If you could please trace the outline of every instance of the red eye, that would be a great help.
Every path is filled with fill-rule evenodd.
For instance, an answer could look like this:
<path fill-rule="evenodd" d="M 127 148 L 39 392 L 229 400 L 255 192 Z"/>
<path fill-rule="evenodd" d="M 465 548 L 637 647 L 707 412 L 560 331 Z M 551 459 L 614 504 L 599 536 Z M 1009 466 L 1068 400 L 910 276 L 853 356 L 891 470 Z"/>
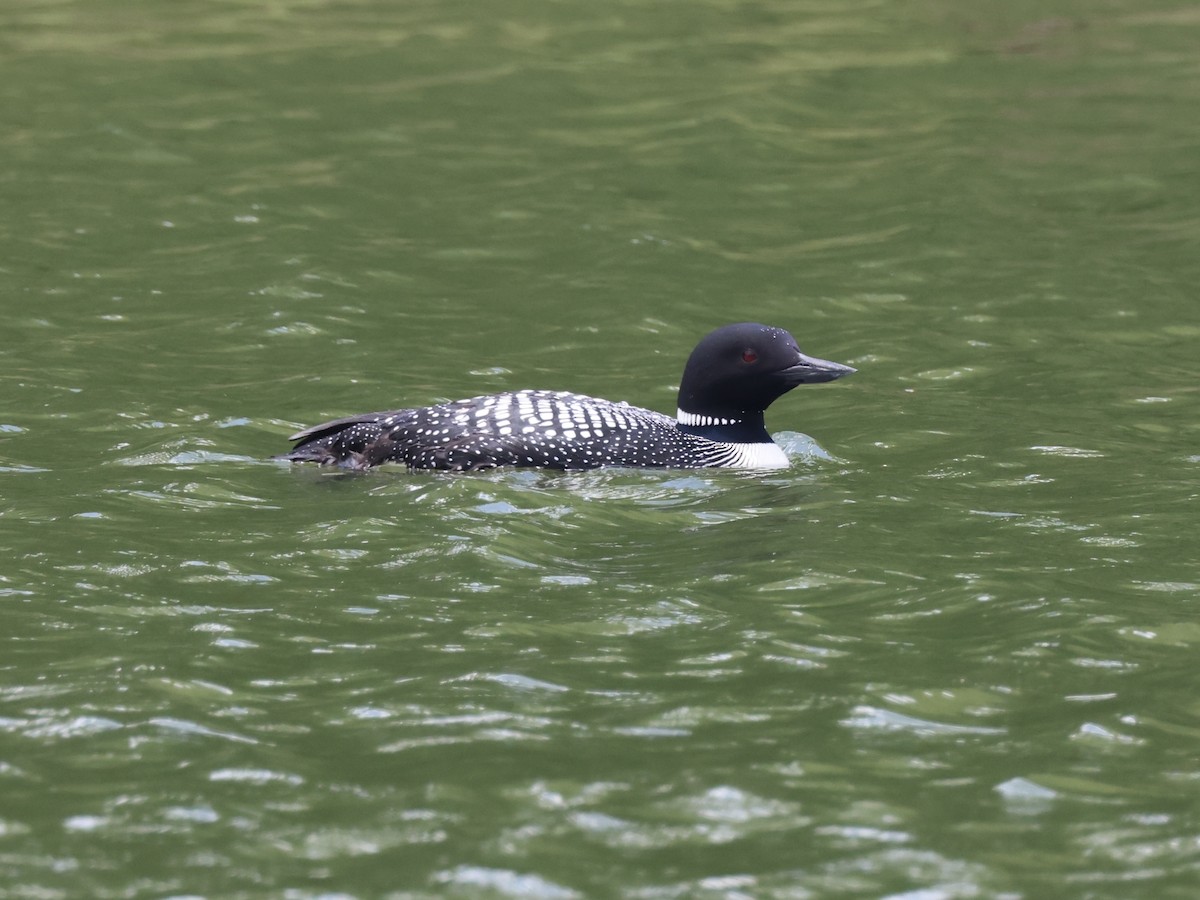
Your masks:
<path fill-rule="evenodd" d="M 749 364 L 755 363 L 758 359 L 758 355 L 753 349 L 745 349 L 742 354 L 742 361 Z"/>

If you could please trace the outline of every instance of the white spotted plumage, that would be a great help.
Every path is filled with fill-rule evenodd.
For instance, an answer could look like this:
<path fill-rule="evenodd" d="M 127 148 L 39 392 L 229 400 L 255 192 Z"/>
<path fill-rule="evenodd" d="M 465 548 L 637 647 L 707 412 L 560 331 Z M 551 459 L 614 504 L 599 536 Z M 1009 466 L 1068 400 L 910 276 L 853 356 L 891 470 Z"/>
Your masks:
<path fill-rule="evenodd" d="M 429 407 L 358 416 L 334 432 L 317 440 L 318 460 L 358 467 L 391 460 L 418 469 L 480 470 L 500 466 L 533 466 L 563 469 L 584 469 L 602 466 L 751 467 L 786 467 L 788 459 L 776 445 L 715 441 L 680 431 L 676 420 L 658 412 L 579 394 L 530 390 L 476 397 Z M 292 438 L 301 441 L 317 437 L 314 429 Z"/>

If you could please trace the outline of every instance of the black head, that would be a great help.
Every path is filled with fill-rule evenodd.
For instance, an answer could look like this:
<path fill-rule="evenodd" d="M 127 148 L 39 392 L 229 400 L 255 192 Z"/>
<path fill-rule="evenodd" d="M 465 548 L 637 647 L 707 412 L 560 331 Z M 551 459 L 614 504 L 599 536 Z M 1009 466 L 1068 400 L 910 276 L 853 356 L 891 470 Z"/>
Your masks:
<path fill-rule="evenodd" d="M 857 371 L 849 366 L 807 356 L 801 352 L 794 338 L 785 330 L 756 323 L 740 323 L 721 327 L 704 337 L 690 355 L 683 374 L 677 403 L 681 410 L 696 414 L 740 419 L 746 414 L 761 413 L 777 398 L 799 385 L 827 382 Z"/>

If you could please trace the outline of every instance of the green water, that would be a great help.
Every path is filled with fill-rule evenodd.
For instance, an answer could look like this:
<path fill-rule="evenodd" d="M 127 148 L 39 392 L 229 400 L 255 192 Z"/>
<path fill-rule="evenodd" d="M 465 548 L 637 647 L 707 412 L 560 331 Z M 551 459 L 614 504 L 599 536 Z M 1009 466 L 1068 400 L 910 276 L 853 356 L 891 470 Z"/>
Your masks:
<path fill-rule="evenodd" d="M 0 397 L 0 897 L 73 897 L 1192 898 L 1200 881 L 1200 573 L 1198 379 L 1200 14 L 1182 0 L 1029 3 L 673 2 L 107 2 L 10 0 L 0 7 Z M 808 352 L 859 367 L 851 380 L 794 391 L 767 418 L 796 463 L 783 473 L 512 472 L 457 478 L 381 470 L 354 477 L 267 462 L 296 427 L 347 414 L 526 386 L 575 390 L 671 411 L 680 366 L 697 337 L 720 323 L 748 319 L 790 328 Z"/>

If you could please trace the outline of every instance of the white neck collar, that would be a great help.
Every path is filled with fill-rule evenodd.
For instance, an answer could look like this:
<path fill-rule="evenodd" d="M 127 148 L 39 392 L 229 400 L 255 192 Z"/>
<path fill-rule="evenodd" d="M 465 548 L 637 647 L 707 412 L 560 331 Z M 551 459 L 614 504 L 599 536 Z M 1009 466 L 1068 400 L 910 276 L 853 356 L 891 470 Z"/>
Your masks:
<path fill-rule="evenodd" d="M 680 408 L 677 411 L 677 420 L 679 424 L 690 426 L 715 426 L 740 424 L 743 420 L 737 419 L 702 415 L 688 412 Z"/>

